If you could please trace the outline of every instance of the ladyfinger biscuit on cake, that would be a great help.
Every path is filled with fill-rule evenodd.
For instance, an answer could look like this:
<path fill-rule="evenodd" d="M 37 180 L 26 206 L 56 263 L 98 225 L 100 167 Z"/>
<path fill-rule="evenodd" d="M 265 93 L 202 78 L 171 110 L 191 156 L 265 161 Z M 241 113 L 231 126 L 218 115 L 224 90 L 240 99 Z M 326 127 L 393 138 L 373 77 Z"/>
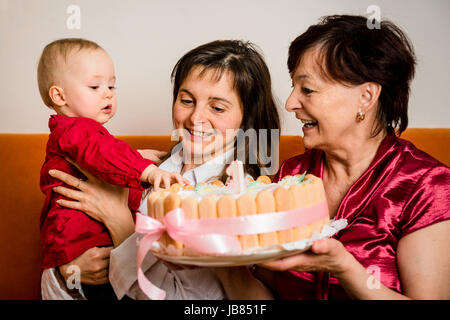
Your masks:
<path fill-rule="evenodd" d="M 319 178 L 313 175 L 306 175 L 306 177 L 309 177 L 313 182 L 315 186 L 317 200 L 320 202 L 320 201 L 324 201 L 326 200 L 324 187 L 323 185 L 323 181 Z"/>
<path fill-rule="evenodd" d="M 188 185 L 184 185 L 182 189 L 185 190 L 191 191 L 196 189 L 195 188 L 193 185 L 187 184 Z"/>
<path fill-rule="evenodd" d="M 256 204 L 254 198 L 248 194 L 242 194 L 237 200 L 237 215 L 240 216 L 252 215 L 256 214 Z M 259 242 L 258 235 L 254 234 L 255 235 L 245 235 L 239 236 L 240 243 L 243 250 L 254 248 L 259 246 Z"/>
<path fill-rule="evenodd" d="M 168 189 L 160 189 L 157 191 L 153 191 L 153 192 L 158 194 L 159 196 L 164 198 L 166 196 L 169 191 Z"/>
<path fill-rule="evenodd" d="M 217 202 L 217 216 L 220 218 L 232 217 L 236 217 L 237 214 L 237 210 L 236 201 L 232 195 L 223 195 Z"/>
<path fill-rule="evenodd" d="M 157 198 L 160 198 L 160 194 L 155 192 L 152 192 L 147 198 L 147 206 L 148 216 L 153 218 L 156 219 L 155 204 Z"/>
<path fill-rule="evenodd" d="M 279 187 L 274 190 L 273 194 L 275 201 L 276 212 L 282 211 L 286 211 L 294 209 L 294 203 L 293 198 L 289 190 L 283 187 Z M 294 227 L 293 229 L 282 230 L 277 232 L 279 241 L 280 244 L 295 241 Z"/>
<path fill-rule="evenodd" d="M 164 217 L 164 198 L 163 198 L 158 195 L 154 197 L 153 204 L 153 212 L 155 219 L 156 219 L 162 222 Z"/>
<path fill-rule="evenodd" d="M 213 181 L 209 184 L 218 186 L 223 187 L 224 185 L 224 183 L 220 180 L 215 180 Z"/>
<path fill-rule="evenodd" d="M 199 219 L 217 218 L 217 214 L 216 201 L 214 197 L 215 196 L 210 195 L 205 197 L 200 201 L 198 210 L 199 212 Z"/>
<path fill-rule="evenodd" d="M 164 217 L 164 200 L 163 198 L 158 196 L 154 202 L 154 211 L 155 219 L 156 219 L 162 222 Z M 163 244 L 166 245 L 167 243 L 167 234 L 165 233 L 164 232 L 159 241 Z"/>
<path fill-rule="evenodd" d="M 289 190 L 293 197 L 294 205 L 295 208 L 302 208 L 310 206 L 311 202 L 308 190 L 307 184 L 295 184 L 291 186 Z M 312 229 L 311 229 L 310 225 L 304 225 L 294 229 L 294 241 L 297 241 L 311 237 L 312 233 Z"/>
<path fill-rule="evenodd" d="M 178 183 L 175 183 L 171 185 L 170 188 L 170 192 L 176 193 L 180 191 L 182 187 L 182 185 Z"/>
<path fill-rule="evenodd" d="M 198 207 L 198 203 L 196 199 L 192 197 L 187 197 L 189 198 L 183 199 L 181 207 L 182 207 L 186 219 L 199 219 Z"/>
<path fill-rule="evenodd" d="M 307 174 L 304 178 L 310 180 L 311 188 L 310 190 L 313 190 L 312 195 L 313 200 L 315 203 L 318 202 L 322 201 L 325 199 L 324 194 L 324 190 L 323 186 L 322 181 L 321 179 L 311 174 Z"/>
<path fill-rule="evenodd" d="M 173 210 L 181 207 L 181 197 L 176 193 L 170 193 L 164 200 L 164 216 L 168 213 Z M 167 235 L 168 237 L 168 241 L 167 245 L 172 244 L 177 248 L 183 248 L 183 244 L 174 240 Z"/>
<path fill-rule="evenodd" d="M 263 176 L 259 176 L 257 179 L 258 182 L 266 184 L 270 184 L 272 183 L 271 179 L 267 176 L 265 175 L 261 175 Z"/>
<path fill-rule="evenodd" d="M 313 204 L 317 204 L 323 201 L 325 201 L 325 193 L 322 181 L 321 179 L 313 175 L 309 174 L 308 174 L 304 177 L 311 180 L 310 187 L 310 193 L 312 200 Z M 327 217 L 321 220 L 316 222 L 311 225 L 312 231 L 312 233 L 317 232 L 321 232 L 322 228 L 324 224 L 329 224 L 329 218 L 327 215 Z"/>
<path fill-rule="evenodd" d="M 271 190 L 263 190 L 257 194 L 256 199 L 256 206 L 258 214 L 275 212 L 275 202 Z M 271 232 L 269 233 L 259 234 L 259 243 L 261 247 L 265 247 L 265 246 L 274 244 L 278 244 L 278 237 L 277 232 Z"/>
<path fill-rule="evenodd" d="M 237 208 L 236 201 L 232 195 L 223 195 L 217 202 L 217 214 L 218 218 L 223 218 L 236 217 L 237 215 Z"/>

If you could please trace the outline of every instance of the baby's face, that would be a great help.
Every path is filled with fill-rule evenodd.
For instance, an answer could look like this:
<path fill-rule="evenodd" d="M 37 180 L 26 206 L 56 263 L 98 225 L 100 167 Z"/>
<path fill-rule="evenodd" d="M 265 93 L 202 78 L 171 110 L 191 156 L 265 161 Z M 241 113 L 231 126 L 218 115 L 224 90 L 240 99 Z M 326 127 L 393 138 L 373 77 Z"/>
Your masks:
<path fill-rule="evenodd" d="M 115 79 L 114 66 L 112 60 L 105 51 L 99 49 L 97 50 L 83 50 L 68 57 L 67 64 L 62 76 L 62 86 L 66 103 L 66 107 L 63 114 L 67 116 L 84 117 L 95 120 L 100 123 L 104 124 L 115 115 L 117 104 L 115 90 Z"/>

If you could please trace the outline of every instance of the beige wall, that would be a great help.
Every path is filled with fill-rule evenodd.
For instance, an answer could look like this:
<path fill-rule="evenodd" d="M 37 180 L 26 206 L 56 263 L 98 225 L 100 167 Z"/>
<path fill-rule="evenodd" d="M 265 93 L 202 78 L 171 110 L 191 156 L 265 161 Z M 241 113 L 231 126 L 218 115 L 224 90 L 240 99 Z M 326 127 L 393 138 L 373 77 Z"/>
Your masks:
<path fill-rule="evenodd" d="M 113 134 L 171 134 L 171 93 L 170 72 L 176 61 L 192 47 L 217 39 L 242 39 L 252 41 L 262 49 L 273 78 L 273 89 L 283 111 L 283 134 L 300 134 L 300 126 L 296 119 L 282 108 L 290 90 L 290 81 L 286 67 L 287 49 L 292 40 L 323 15 L 344 13 L 367 15 L 366 10 L 369 5 L 376 4 L 381 10 L 381 15 L 395 22 L 407 32 L 415 47 L 419 63 L 410 101 L 410 127 L 449 127 L 450 111 L 450 78 L 450 46 L 448 34 L 450 30 L 450 0 L 413 1 L 349 0 L 345 1 L 323 0 L 311 1 L 291 0 L 264 1 L 210 0 L 144 0 L 0 0 L 0 133 L 39 133 L 48 132 L 47 123 L 51 112 L 42 103 L 36 86 L 36 64 L 43 46 L 49 42 L 62 37 L 83 37 L 96 41 L 110 53 L 116 65 L 119 108 L 117 115 L 106 125 Z M 68 29 L 67 22 L 70 15 L 66 11 L 70 5 L 79 5 L 81 21 L 80 29 Z"/>

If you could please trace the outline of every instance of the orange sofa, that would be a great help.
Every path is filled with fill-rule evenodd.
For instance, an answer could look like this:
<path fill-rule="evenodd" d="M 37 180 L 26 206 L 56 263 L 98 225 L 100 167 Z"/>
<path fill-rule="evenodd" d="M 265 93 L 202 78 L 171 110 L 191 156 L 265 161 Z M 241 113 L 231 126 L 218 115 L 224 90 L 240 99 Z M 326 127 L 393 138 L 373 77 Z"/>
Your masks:
<path fill-rule="evenodd" d="M 39 189 L 39 171 L 44 159 L 47 134 L 0 134 L 0 189 L 0 211 L 1 215 L 0 224 L 0 299 L 40 299 L 40 267 L 39 218 L 42 203 L 44 198 Z M 449 166 L 450 162 L 450 129 L 408 129 L 401 137 L 412 141 L 415 145 Z M 169 150 L 174 143 L 170 141 L 170 136 L 119 136 L 118 138 L 126 141 L 135 149 L 151 148 L 163 150 Z M 280 144 L 280 162 L 304 151 L 300 136 L 282 136 Z"/>

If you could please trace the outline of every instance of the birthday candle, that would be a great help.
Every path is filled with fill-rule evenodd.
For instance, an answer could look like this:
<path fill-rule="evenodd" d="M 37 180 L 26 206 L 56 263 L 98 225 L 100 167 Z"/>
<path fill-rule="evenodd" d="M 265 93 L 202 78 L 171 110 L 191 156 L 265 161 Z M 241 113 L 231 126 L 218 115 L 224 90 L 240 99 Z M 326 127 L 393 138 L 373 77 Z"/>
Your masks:
<path fill-rule="evenodd" d="M 226 174 L 230 176 L 231 176 L 231 181 L 230 185 L 231 189 L 234 193 L 239 194 L 243 193 L 245 190 L 245 186 L 244 173 L 243 166 L 242 162 L 238 160 L 234 160 L 228 167 L 226 170 Z"/>

